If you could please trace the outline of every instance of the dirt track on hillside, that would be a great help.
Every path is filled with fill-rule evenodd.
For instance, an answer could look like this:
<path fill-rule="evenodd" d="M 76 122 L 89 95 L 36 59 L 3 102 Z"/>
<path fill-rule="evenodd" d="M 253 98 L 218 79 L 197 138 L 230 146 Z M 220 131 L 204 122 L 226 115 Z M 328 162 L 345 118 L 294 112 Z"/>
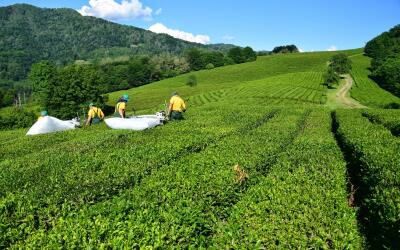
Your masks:
<path fill-rule="evenodd" d="M 351 98 L 347 97 L 350 95 L 348 94 L 351 89 L 354 82 L 351 76 L 347 74 L 345 75 L 343 75 L 343 76 L 345 80 L 345 84 L 336 94 L 337 101 L 350 108 L 368 108 L 355 100 Z"/>

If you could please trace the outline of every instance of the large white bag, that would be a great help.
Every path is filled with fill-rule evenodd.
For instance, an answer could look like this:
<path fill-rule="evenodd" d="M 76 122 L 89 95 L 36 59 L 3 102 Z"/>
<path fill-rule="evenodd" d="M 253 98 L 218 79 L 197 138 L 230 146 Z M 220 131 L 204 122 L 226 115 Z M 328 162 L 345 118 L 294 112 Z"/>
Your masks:
<path fill-rule="evenodd" d="M 159 116 L 155 115 L 142 115 L 144 116 L 139 116 L 128 118 L 111 118 L 105 119 L 105 124 L 106 122 L 107 126 L 113 129 L 121 129 L 136 130 L 140 131 L 141 130 L 149 129 L 162 124 L 162 121 Z"/>
<path fill-rule="evenodd" d="M 69 130 L 74 129 L 80 125 L 78 120 L 70 120 L 66 121 L 60 120 L 54 117 L 49 116 L 45 116 L 36 122 L 29 130 L 26 135 L 31 135 L 44 134 L 53 132 Z"/>

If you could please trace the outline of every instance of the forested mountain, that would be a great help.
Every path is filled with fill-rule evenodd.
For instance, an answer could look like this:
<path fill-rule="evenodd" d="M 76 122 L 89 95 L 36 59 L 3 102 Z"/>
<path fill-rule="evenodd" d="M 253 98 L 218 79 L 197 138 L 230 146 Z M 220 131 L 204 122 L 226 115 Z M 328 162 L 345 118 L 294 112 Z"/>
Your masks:
<path fill-rule="evenodd" d="M 94 17 L 82 16 L 75 10 L 63 8 L 59 9 L 44 9 L 25 4 L 18 4 L 0 8 L 0 79 L 19 80 L 26 78 L 29 69 L 32 64 L 41 60 L 50 60 L 61 66 L 79 59 L 89 59 L 95 57 L 106 56 L 112 52 L 134 54 L 147 54 L 151 55 L 163 53 L 180 54 L 186 49 L 192 47 L 214 50 L 229 50 L 233 45 L 203 45 L 180 40 L 164 34 L 158 34 L 139 28 L 114 23 Z"/>

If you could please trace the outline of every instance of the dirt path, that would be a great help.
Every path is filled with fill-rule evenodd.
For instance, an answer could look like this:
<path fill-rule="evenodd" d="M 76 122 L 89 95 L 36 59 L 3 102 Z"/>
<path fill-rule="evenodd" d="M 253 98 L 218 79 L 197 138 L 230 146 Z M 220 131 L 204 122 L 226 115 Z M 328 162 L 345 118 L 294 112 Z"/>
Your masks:
<path fill-rule="evenodd" d="M 338 101 L 339 102 L 346 106 L 350 108 L 368 108 L 357 101 L 349 97 L 349 92 L 351 89 L 354 82 L 351 76 L 347 74 L 345 75 L 343 75 L 345 81 L 345 85 L 341 88 L 339 90 L 336 94 L 336 97 Z"/>
<path fill-rule="evenodd" d="M 368 108 L 357 101 L 351 98 L 349 93 L 353 84 L 353 80 L 351 76 L 347 74 L 342 76 L 344 78 L 336 89 L 328 89 L 327 96 L 327 101 L 326 106 L 328 106 L 332 108 L 332 109 L 341 108 Z"/>

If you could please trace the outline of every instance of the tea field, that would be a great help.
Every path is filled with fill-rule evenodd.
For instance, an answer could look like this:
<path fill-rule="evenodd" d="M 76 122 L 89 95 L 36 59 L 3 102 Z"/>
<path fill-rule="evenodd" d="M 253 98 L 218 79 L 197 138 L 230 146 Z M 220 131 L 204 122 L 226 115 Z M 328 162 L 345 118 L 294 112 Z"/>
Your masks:
<path fill-rule="evenodd" d="M 380 109 L 390 102 L 399 102 L 398 98 L 383 90 L 368 78 L 367 59 L 360 50 L 343 51 L 352 57 L 353 65 L 352 75 L 356 83 L 350 95 L 369 109 L 331 109 L 327 104 L 327 88 L 321 84 L 326 63 L 335 52 L 303 53 L 260 57 L 254 62 L 195 72 L 198 82 L 197 86 L 189 87 L 185 84 L 188 74 L 129 90 L 128 112 L 134 107 L 138 113 L 147 113 L 159 110 L 172 91 L 177 90 L 189 102 L 184 121 L 170 123 L 142 132 L 109 129 L 103 124 L 77 130 L 30 137 L 25 136 L 26 130 L 0 131 L 0 248 L 21 249 L 198 249 L 290 249 L 294 248 L 357 249 L 397 248 L 400 244 L 400 110 Z M 110 104 L 119 96 L 122 92 L 110 93 Z"/>

